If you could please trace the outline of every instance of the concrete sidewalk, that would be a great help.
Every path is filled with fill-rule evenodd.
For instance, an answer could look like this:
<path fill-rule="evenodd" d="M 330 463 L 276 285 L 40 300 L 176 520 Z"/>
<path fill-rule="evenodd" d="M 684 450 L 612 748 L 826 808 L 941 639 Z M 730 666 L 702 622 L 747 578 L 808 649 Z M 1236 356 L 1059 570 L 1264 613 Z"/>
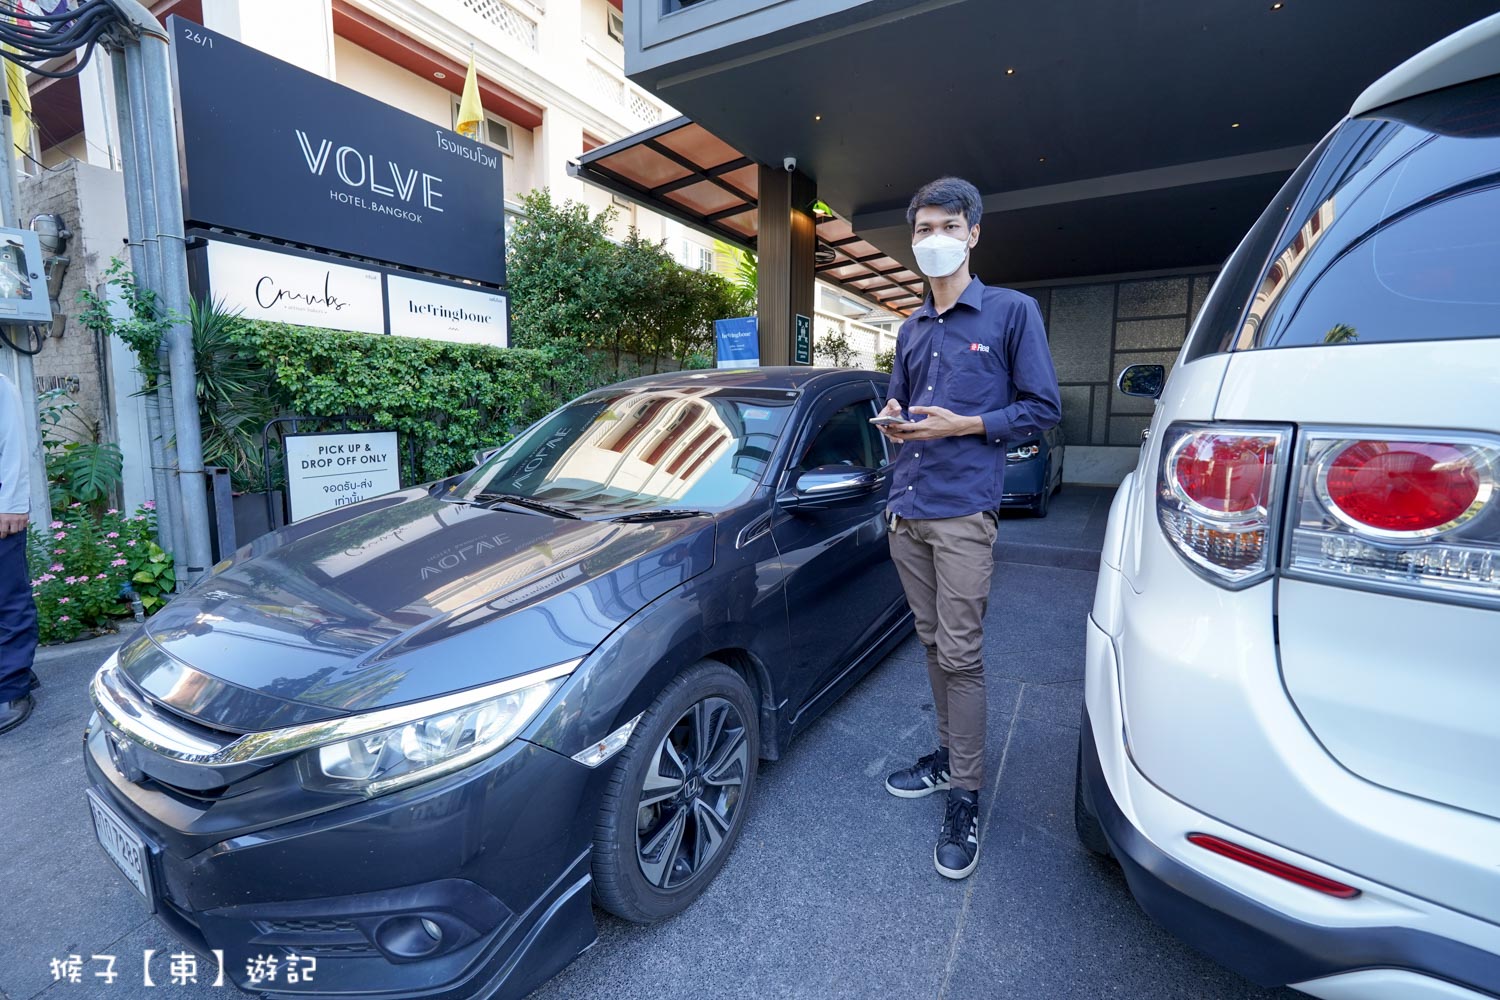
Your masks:
<path fill-rule="evenodd" d="M 703 898 L 678 918 L 653 927 L 635 927 L 599 913 L 600 943 L 535 995 L 544 1000 L 618 1000 L 661 997 L 800 998 L 1140 998 L 1144 1000 L 1270 1000 L 1299 994 L 1262 990 L 1210 963 L 1159 929 L 1135 907 L 1117 867 L 1088 855 L 1074 840 L 1070 808 L 1083 666 L 1084 618 L 1092 601 L 1095 573 L 1084 569 L 1002 561 L 997 568 L 987 630 L 991 735 L 980 867 L 967 882 L 951 883 L 933 871 L 932 848 L 942 817 L 942 797 L 898 801 L 882 789 L 884 773 L 931 749 L 935 739 L 931 700 L 919 645 L 908 640 L 774 764 L 763 764 L 755 808 L 735 853 Z M 239 996 L 232 988 L 168 985 L 169 954 L 183 950 L 145 912 L 139 898 L 96 847 L 83 793 L 80 733 L 89 713 L 85 684 L 110 649 L 107 641 L 50 652 L 38 668 L 45 682 L 34 718 L 0 740 L 0 900 L 0 999 L 71 997 L 168 1000 Z M 1022 553 L 1040 559 L 1049 541 L 1087 540 L 1110 494 L 1068 488 L 1043 522 L 1008 515 L 1001 523 L 1001 543 L 1032 546 Z M 53 982 L 49 960 L 74 954 L 84 959 L 83 983 Z M 94 954 L 118 956 L 113 986 L 94 978 Z M 141 985 L 144 949 L 155 949 L 155 990 Z M 201 968 L 200 983 L 212 982 L 213 969 Z"/>

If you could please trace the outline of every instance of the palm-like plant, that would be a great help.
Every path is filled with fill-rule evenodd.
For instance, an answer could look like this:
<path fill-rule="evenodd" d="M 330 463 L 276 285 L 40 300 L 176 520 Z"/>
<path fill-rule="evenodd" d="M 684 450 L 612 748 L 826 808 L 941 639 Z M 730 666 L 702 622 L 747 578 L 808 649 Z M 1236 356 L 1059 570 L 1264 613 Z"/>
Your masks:
<path fill-rule="evenodd" d="M 222 300 L 193 300 L 190 305 L 190 325 L 192 330 L 197 378 L 196 388 L 203 439 L 204 464 L 228 467 L 235 490 L 257 489 L 263 472 L 262 433 L 265 424 L 276 415 L 271 372 L 235 340 L 235 333 L 240 314 L 227 308 Z"/>

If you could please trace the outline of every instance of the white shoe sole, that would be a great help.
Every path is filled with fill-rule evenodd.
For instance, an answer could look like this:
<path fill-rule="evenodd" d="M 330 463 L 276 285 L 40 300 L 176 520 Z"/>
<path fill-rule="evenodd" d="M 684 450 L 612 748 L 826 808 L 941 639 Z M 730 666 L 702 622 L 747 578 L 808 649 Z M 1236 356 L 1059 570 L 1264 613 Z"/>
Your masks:
<path fill-rule="evenodd" d="M 934 864 L 937 871 L 940 875 L 953 880 L 960 880 L 969 876 L 976 869 L 980 854 L 977 846 L 974 856 L 969 865 L 962 869 L 952 869 L 946 868 L 937 860 L 937 849 L 935 845 L 934 852 Z"/>
<path fill-rule="evenodd" d="M 924 797 L 939 791 L 947 791 L 950 786 L 948 782 L 943 782 L 921 790 L 905 790 L 894 787 L 886 780 L 885 789 L 892 795 L 903 798 L 912 799 Z"/>

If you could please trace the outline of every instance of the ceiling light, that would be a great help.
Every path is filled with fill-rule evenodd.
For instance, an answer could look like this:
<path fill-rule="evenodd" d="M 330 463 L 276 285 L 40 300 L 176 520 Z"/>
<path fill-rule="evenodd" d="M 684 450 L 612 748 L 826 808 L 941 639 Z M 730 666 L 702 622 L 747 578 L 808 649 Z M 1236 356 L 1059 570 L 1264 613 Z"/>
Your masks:
<path fill-rule="evenodd" d="M 1241 127 L 1241 123 L 1237 122 L 1232 122 L 1230 128 L 1237 128 Z"/>
<path fill-rule="evenodd" d="M 817 121 L 821 121 L 823 117 L 819 114 L 814 116 L 814 120 Z"/>
<path fill-rule="evenodd" d="M 1007 68 L 1005 72 L 1007 76 L 1014 75 L 1016 71 L 1014 68 Z"/>
<path fill-rule="evenodd" d="M 446 74 L 441 71 L 435 71 L 433 74 L 434 78 L 438 80 L 442 80 L 446 78 Z"/>
<path fill-rule="evenodd" d="M 1040 158 L 1039 156 L 1039 162 L 1046 162 L 1046 158 L 1045 156 L 1041 156 Z"/>
<path fill-rule="evenodd" d="M 1278 0 L 1278 2 L 1272 3 L 1270 9 L 1273 11 L 1279 10 L 1283 8 L 1284 4 Z"/>

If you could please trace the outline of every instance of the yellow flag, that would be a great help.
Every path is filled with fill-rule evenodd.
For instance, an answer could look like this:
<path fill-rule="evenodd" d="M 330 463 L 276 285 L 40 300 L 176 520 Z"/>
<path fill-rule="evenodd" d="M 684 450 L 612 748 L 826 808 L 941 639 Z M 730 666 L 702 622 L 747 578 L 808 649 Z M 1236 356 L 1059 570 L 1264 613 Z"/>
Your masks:
<path fill-rule="evenodd" d="M 18 150 L 29 154 L 31 147 L 30 140 L 32 125 L 32 106 L 26 79 L 26 70 L 18 64 L 6 58 L 5 63 L 5 72 L 8 95 L 12 110 L 13 141 Z"/>
<path fill-rule="evenodd" d="M 456 128 L 458 132 L 478 142 L 481 137 L 480 130 L 484 120 L 484 112 L 481 103 L 474 52 L 471 49 L 471 56 L 459 107 Z"/>

